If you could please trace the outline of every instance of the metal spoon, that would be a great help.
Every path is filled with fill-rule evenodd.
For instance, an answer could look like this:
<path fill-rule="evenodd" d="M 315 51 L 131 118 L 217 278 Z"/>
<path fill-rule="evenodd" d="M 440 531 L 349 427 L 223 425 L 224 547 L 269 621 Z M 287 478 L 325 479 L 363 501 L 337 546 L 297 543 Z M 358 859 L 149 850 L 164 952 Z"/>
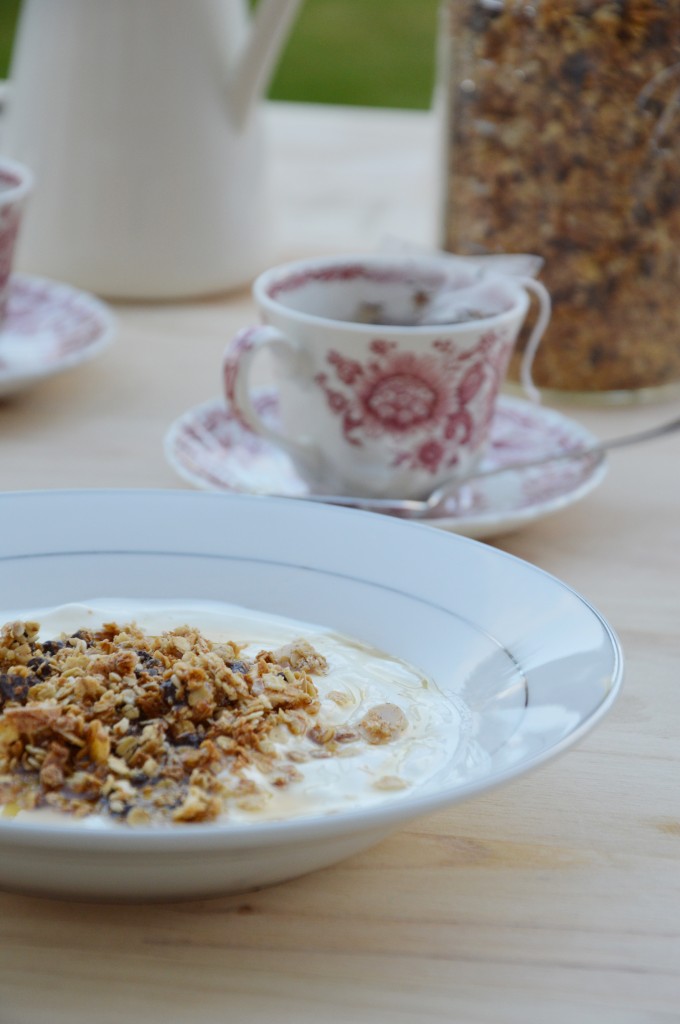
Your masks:
<path fill-rule="evenodd" d="M 504 473 L 521 471 L 561 461 L 587 458 L 600 455 L 607 451 L 630 446 L 680 431 L 680 417 L 663 424 L 637 432 L 607 440 L 583 448 L 566 450 L 550 454 L 539 459 L 512 463 L 490 470 L 476 472 L 437 487 L 426 499 L 402 499 L 309 494 L 305 499 L 389 514 L 411 519 L 419 519 L 431 516 L 435 509 L 454 498 L 463 487 L 471 482 L 498 476 Z"/>

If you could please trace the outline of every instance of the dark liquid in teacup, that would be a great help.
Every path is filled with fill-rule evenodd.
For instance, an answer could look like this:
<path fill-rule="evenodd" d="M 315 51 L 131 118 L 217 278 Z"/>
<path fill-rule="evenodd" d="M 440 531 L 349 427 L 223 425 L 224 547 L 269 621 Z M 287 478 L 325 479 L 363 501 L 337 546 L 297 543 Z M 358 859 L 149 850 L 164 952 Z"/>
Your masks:
<path fill-rule="evenodd" d="M 428 299 L 421 303 L 414 303 L 413 315 L 396 318 L 390 315 L 384 304 L 379 302 L 362 302 L 357 308 L 354 315 L 343 318 L 349 321 L 363 324 L 389 326 L 433 326 L 444 323 L 453 324 L 468 323 L 489 317 L 492 313 L 478 309 L 463 307 L 458 308 L 443 320 L 441 316 L 428 316 Z"/>

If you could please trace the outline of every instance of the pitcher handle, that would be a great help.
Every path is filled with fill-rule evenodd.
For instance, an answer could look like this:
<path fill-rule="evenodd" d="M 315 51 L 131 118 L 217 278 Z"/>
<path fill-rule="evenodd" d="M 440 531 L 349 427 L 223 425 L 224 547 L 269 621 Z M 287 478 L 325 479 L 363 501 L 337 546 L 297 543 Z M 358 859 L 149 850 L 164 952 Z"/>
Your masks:
<path fill-rule="evenodd" d="M 255 105 L 266 89 L 290 28 L 301 4 L 301 0 L 260 0 L 254 10 L 246 43 L 238 57 L 229 82 L 228 101 L 233 122 L 240 129 L 246 124 Z"/>

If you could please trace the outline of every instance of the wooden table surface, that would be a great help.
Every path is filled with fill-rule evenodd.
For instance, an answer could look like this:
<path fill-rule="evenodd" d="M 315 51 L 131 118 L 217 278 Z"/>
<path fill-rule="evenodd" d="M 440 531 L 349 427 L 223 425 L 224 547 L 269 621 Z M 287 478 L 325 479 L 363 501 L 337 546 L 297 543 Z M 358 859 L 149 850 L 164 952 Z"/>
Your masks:
<path fill-rule="evenodd" d="M 605 482 L 581 503 L 493 543 L 550 571 L 581 592 L 608 618 L 621 637 L 628 666 L 623 694 L 609 716 L 577 747 L 546 767 L 501 789 L 418 822 L 379 846 L 333 868 L 265 891 L 198 903 L 151 906 L 78 905 L 0 894 L 0 1024 L 105 1024 L 122 1021 L 362 1022 L 624 1022 L 680 1020 L 680 565 L 680 436 L 613 454 Z M 119 306 L 117 343 L 96 361 L 0 404 L 0 461 L 3 489 L 102 486 L 182 487 L 162 456 L 162 438 L 171 420 L 189 407 L 219 394 L 220 351 L 232 332 L 255 317 L 246 291 L 195 303 Z M 431 114 L 276 105 L 268 110 L 274 214 L 270 263 L 308 254 L 374 249 L 386 234 L 433 243 L 437 216 L 437 123 Z M 561 407 L 603 437 L 626 432 L 678 415 L 678 403 L 612 408 Z"/>

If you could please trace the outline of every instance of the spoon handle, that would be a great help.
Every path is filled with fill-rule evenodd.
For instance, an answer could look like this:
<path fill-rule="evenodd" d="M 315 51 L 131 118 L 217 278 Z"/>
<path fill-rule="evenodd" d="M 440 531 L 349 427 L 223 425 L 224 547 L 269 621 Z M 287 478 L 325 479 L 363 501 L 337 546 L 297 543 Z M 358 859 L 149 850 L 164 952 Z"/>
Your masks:
<path fill-rule="evenodd" d="M 518 461 L 488 470 L 476 472 L 441 486 L 434 490 L 428 498 L 418 502 L 402 502 L 402 512 L 416 516 L 428 514 L 444 501 L 453 497 L 467 483 L 500 475 L 507 472 L 517 472 L 561 461 L 586 458 L 603 454 L 608 451 L 631 446 L 680 431 L 680 416 L 671 420 L 647 429 L 601 441 L 581 448 L 572 448 L 559 452 L 553 452 L 541 458 L 524 461 Z"/>
<path fill-rule="evenodd" d="M 561 452 L 553 452 L 539 459 L 510 463 L 493 469 L 472 474 L 459 482 L 455 482 L 454 489 L 472 479 L 478 479 L 498 475 L 504 472 L 535 467 L 562 460 L 583 458 L 603 453 L 607 451 L 630 446 L 676 432 L 680 429 L 680 417 L 659 425 L 636 432 L 609 439 L 605 439 L 595 444 L 581 448 L 567 449 Z"/>

